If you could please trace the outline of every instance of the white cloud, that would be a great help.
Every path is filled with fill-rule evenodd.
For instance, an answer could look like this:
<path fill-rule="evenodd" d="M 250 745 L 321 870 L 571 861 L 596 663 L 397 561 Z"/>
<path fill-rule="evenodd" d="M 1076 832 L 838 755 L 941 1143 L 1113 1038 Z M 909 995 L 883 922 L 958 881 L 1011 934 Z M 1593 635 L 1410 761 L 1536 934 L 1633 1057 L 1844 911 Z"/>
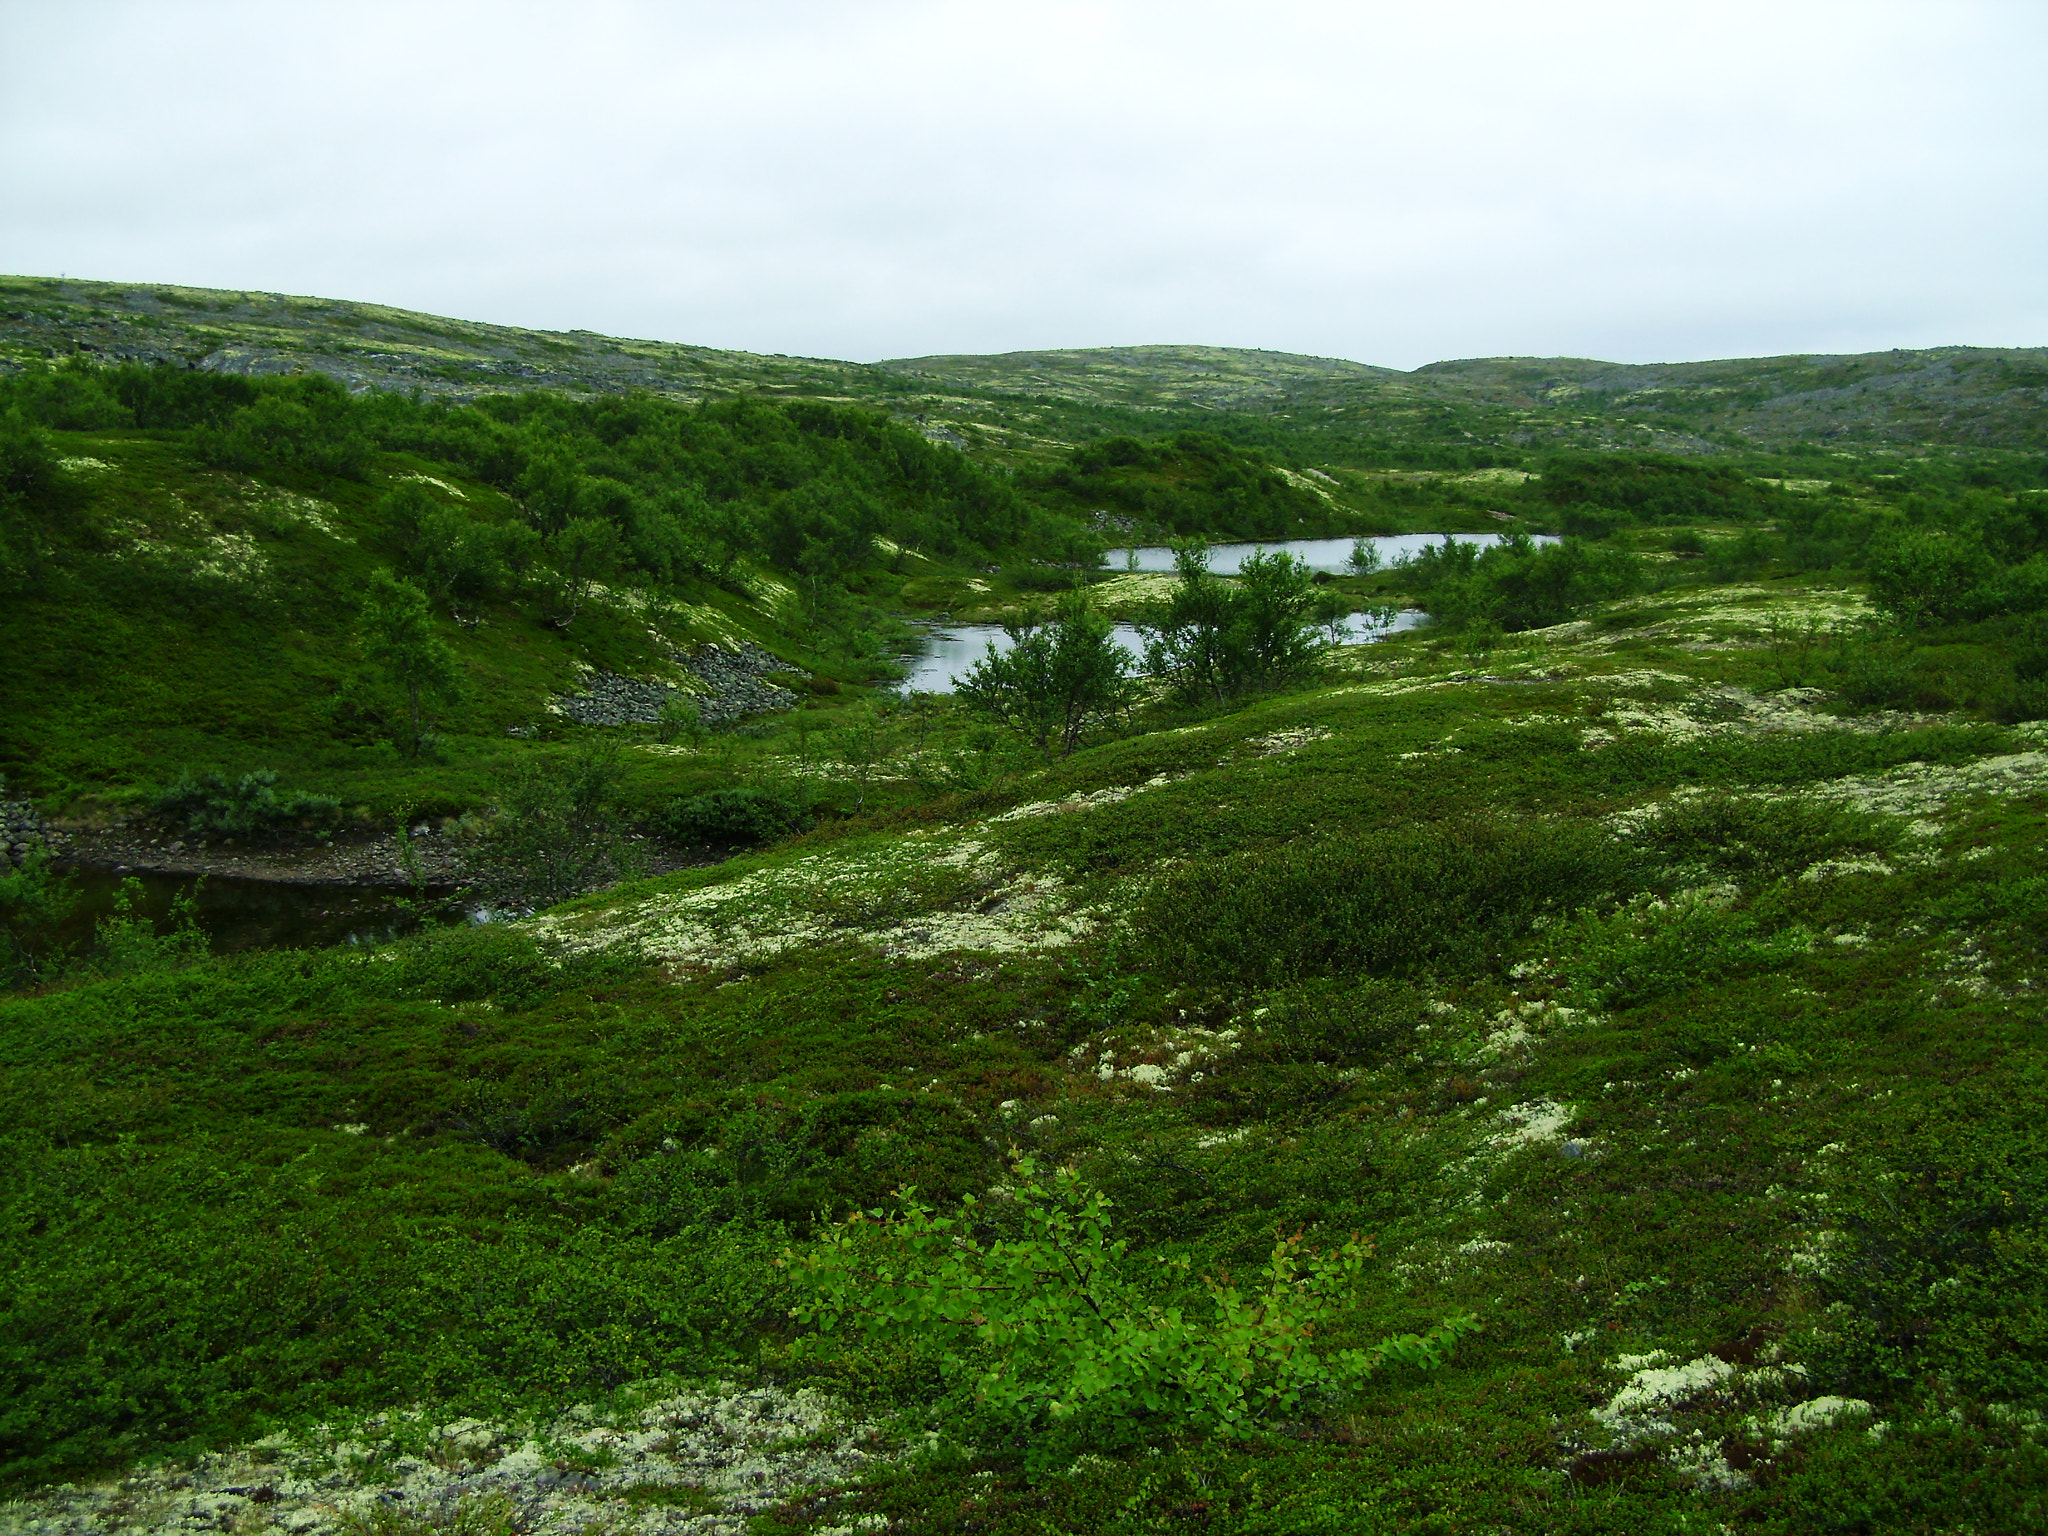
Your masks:
<path fill-rule="evenodd" d="M 1165 340 L 1275 347 L 1408 366 L 1448 356 L 1560 352 L 1637 360 L 1900 345 L 2048 343 L 2041 163 L 2048 97 L 2035 88 L 2048 14 L 2027 0 L 1728 0 L 1648 6 L 1637 0 L 1441 0 L 1430 3 L 926 3 L 277 4 L 0 0 L 9 89 L 0 104 L 0 267 L 325 294 L 494 320 L 852 358 Z"/>

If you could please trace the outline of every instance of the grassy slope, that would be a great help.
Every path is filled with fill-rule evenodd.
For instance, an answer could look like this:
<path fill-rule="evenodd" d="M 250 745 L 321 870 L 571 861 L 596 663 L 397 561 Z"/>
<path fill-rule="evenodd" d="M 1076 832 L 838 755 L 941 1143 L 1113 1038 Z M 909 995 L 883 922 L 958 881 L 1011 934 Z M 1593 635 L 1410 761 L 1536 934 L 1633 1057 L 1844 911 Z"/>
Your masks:
<path fill-rule="evenodd" d="M 816 1210 L 872 1201 L 907 1178 L 945 1197 L 994 1181 L 1007 1148 L 1074 1160 L 1109 1188 L 1142 1246 L 1242 1269 L 1280 1226 L 1377 1233 L 1382 1257 L 1350 1328 L 1362 1339 L 1471 1307 L 1488 1326 L 1439 1377 L 1394 1376 L 1269 1440 L 1085 1460 L 1034 1484 L 995 1450 L 907 1465 L 848 1498 L 793 1507 L 778 1530 L 885 1512 L 919 1531 L 1140 1530 L 1976 1530 L 2037 1528 L 2048 1469 L 2031 1429 L 2043 1404 L 2040 936 L 2045 759 L 2012 732 L 1928 719 L 1839 719 L 1769 691 L 1825 678 L 1772 636 L 1856 610 L 1855 594 L 1773 587 L 1668 594 L 1603 627 L 1535 637 L 1477 670 L 1410 640 L 1366 653 L 1367 674 L 1186 727 L 1095 748 L 1040 776 L 583 903 L 542 925 L 587 950 L 563 972 L 521 961 L 505 935 L 396 947 L 394 960 L 263 957 L 0 1005 L 17 1247 L 7 1443 L 24 1473 L 422 1393 L 473 1403 L 577 1397 L 661 1368 L 705 1369 L 728 1347 L 775 1367 L 781 1300 L 763 1258 Z M 1714 894 L 1594 929 L 1562 922 L 1405 979 L 1346 975 L 1267 991 L 1158 962 L 1143 925 L 1114 938 L 1165 859 L 1214 859 L 1472 812 L 1585 823 L 1706 787 L 1888 808 L 1891 851 L 1833 876 L 1798 850 L 1667 849 L 1642 879 Z M 1657 1350 L 1723 1379 L 1661 1411 L 1671 1430 L 1627 1448 L 1594 1415 Z M 856 1355 L 828 1379 L 857 1400 L 913 1406 L 929 1391 L 914 1362 Z M 1829 1427 L 1774 1435 L 1770 1416 L 1825 1395 L 1867 1402 Z M 653 969 L 602 943 L 626 923 L 671 957 Z M 1066 918 L 1102 924 L 1066 946 L 1005 948 Z M 838 943 L 775 950 L 823 924 Z M 1065 813 L 1002 815 L 1079 794 Z"/>
<path fill-rule="evenodd" d="M 476 626 L 440 625 L 463 665 L 465 697 L 436 711 L 450 763 L 404 764 L 378 731 L 335 718 L 334 695 L 358 667 L 350 632 L 363 580 L 397 557 L 370 507 L 407 476 L 430 475 L 435 496 L 485 522 L 518 515 L 502 494 L 443 465 L 387 454 L 367 483 L 339 481 L 295 490 L 194 464 L 179 445 L 141 434 L 57 433 L 58 441 L 92 491 L 88 535 L 63 563 L 7 605 L 0 627 L 11 662 L 0 684 L 0 768 L 13 786 L 60 808 L 77 797 L 160 785 L 184 767 L 276 768 L 292 783 L 387 811 L 402 804 L 447 811 L 477 803 L 490 769 L 525 746 L 506 737 L 508 725 L 557 734 L 548 699 L 579 688 L 579 667 L 676 678 L 669 650 L 711 640 L 762 640 L 802 667 L 826 665 L 805 653 L 765 608 L 710 587 L 686 589 L 665 609 L 634 608 L 633 600 L 592 602 L 567 632 L 538 623 L 532 603 L 493 605 Z"/>

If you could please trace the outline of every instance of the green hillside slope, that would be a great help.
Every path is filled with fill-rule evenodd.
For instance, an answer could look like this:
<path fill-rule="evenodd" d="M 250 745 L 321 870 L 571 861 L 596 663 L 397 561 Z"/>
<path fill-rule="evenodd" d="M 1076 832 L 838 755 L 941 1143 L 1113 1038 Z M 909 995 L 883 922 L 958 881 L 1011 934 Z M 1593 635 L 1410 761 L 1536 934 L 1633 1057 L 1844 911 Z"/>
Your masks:
<path fill-rule="evenodd" d="M 693 689 L 682 662 L 705 646 L 767 645 L 797 674 L 861 683 L 881 676 L 885 657 L 867 587 L 894 599 L 908 578 L 1072 538 L 1074 527 L 1024 501 L 1005 480 L 875 414 L 816 401 L 683 404 L 645 397 L 494 396 L 472 407 L 372 393 L 351 397 L 318 374 L 265 380 L 129 366 L 0 379 L 7 486 L 0 508 L 0 640 L 11 660 L 0 682 L 0 768 L 15 786 L 58 805 L 84 792 L 164 784 L 188 767 L 273 768 L 368 804 L 415 797 L 454 809 L 493 762 L 529 749 L 513 737 L 555 734 L 555 702 L 596 672 Z M 456 672 L 431 709 L 439 747 L 418 753 L 365 651 L 360 618 L 380 570 L 415 584 Z"/>
<path fill-rule="evenodd" d="M 529 924 L 350 954 L 249 957 L 0 1003 L 8 1214 L 0 1443 L 17 1484 L 279 1429 L 246 1456 L 11 1508 L 11 1520 L 206 1508 L 324 1529 L 399 1492 L 423 1523 L 463 1497 L 518 1499 L 526 1517 L 653 1531 L 674 1511 L 748 1508 L 746 1487 L 789 1489 L 766 1528 L 1112 1532 L 1197 1521 L 1210 1530 L 2019 1531 L 2037 1525 L 2044 1482 L 2040 964 L 2047 761 L 2037 736 L 1939 712 L 1859 709 L 1836 690 L 1855 657 L 1781 639 L 1860 616 L 1854 592 L 1786 584 L 1675 592 L 1497 650 L 1481 671 L 1411 640 L 1324 687 L 1101 746 L 973 795 L 583 902 Z M 1135 1398 L 1078 1421 L 994 1412 L 928 1348 L 835 1334 L 794 1353 L 792 1270 L 774 1261 L 909 1183 L 944 1210 L 976 1192 L 983 1240 L 1013 1231 L 1022 1154 L 1104 1190 L 1141 1294 L 1207 1316 L 1201 1275 L 1255 1275 L 1279 1231 L 1321 1246 L 1366 1232 L 1378 1250 L 1310 1347 L 1340 1350 L 1465 1313 L 1482 1324 L 1436 1372 L 1397 1366 L 1236 1434 L 1195 1433 Z M 752 1450 L 755 1483 L 710 1477 L 692 1417 L 649 1418 L 676 1388 L 616 1389 L 669 1371 L 752 1384 L 761 1414 L 807 1385 L 884 1432 L 810 1436 Z M 839 1445 L 815 1496 L 783 1459 Z"/>
<path fill-rule="evenodd" d="M 1507 358 L 1399 372 L 1281 354 L 1165 346 L 857 366 L 487 327 L 328 301 L 9 278 L 0 288 L 0 1054 L 0 1501 L 0 1530 L 297 1532 L 297 1536 L 933 1532 L 2021 1533 L 2048 1525 L 2048 1035 L 2048 478 L 2036 353 L 1945 352 L 1639 367 Z M 100 863 L 235 873 L 239 857 L 380 850 L 323 878 L 403 882 L 410 904 L 344 947 L 223 953 L 131 892 L 69 921 L 42 820 Z M 1382 531 L 1562 533 L 1429 547 L 1406 565 L 1319 579 L 1257 564 L 1238 582 L 1091 568 L 1110 538 Z M 1058 593 L 1061 622 L 971 704 L 888 690 L 915 619 L 1021 620 Z M 1110 620 L 1142 617 L 1160 642 L 1142 680 L 1101 684 Z M 1437 621 L 1370 645 L 1337 645 L 1354 609 L 1419 604 Z M 469 880 L 491 920 L 392 936 Z"/>

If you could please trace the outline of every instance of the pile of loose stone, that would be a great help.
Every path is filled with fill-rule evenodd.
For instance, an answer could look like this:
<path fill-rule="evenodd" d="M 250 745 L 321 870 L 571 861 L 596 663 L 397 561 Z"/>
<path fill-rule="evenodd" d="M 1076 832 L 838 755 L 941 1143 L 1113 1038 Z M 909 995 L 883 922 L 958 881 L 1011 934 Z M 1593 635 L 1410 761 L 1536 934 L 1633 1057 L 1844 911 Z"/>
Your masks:
<path fill-rule="evenodd" d="M 13 867 L 23 862 L 32 848 L 47 844 L 49 837 L 48 825 L 30 803 L 23 801 L 0 801 L 0 866 Z"/>
<path fill-rule="evenodd" d="M 787 670 L 788 665 L 759 645 L 747 642 L 734 650 L 711 646 L 689 655 L 677 653 L 675 659 L 703 685 L 702 691 L 686 691 L 659 683 L 605 672 L 592 673 L 584 693 L 557 698 L 554 705 L 563 716 L 580 724 L 604 726 L 654 723 L 670 698 L 685 697 L 695 704 L 703 724 L 716 729 L 747 715 L 791 708 L 798 697 L 788 689 L 763 681 L 763 674 Z"/>
<path fill-rule="evenodd" d="M 502 1523 L 517 1531 L 568 1532 L 600 1529 L 617 1536 L 743 1536 L 753 1516 L 812 1489 L 847 1487 L 888 1452 L 872 1426 L 846 1420 L 821 1393 L 725 1385 L 662 1396 L 620 1413 L 573 1409 L 551 1424 L 516 1427 L 469 1418 L 439 1423 L 417 1412 L 387 1414 L 349 1430 L 273 1435 L 255 1445 L 94 1485 L 62 1485 L 0 1507 L 0 1529 L 19 1536 L 110 1536 L 114 1533 L 273 1532 L 277 1536 L 315 1536 L 380 1529 L 397 1521 L 426 1529 L 479 1528 Z M 815 1536 L 852 1536 L 887 1526 L 878 1516 L 813 1528 Z"/>

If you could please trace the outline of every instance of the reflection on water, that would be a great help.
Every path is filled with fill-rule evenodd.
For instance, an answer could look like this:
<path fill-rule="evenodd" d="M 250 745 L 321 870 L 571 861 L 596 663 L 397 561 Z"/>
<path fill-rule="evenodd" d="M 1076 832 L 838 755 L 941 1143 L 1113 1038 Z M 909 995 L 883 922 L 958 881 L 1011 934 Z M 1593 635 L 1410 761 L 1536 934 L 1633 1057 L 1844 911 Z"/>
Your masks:
<path fill-rule="evenodd" d="M 1209 569 L 1220 575 L 1238 575 L 1246 558 L 1259 551 L 1288 552 L 1315 571 L 1335 574 L 1349 572 L 1353 547 L 1361 542 L 1377 552 L 1381 567 L 1395 565 L 1444 540 L 1487 547 L 1502 542 L 1499 534 L 1416 534 L 1356 538 L 1350 537 L 1209 545 Z M 959 677 L 984 657 L 991 644 L 999 654 L 1008 653 L 1013 644 L 998 624 L 950 624 L 930 636 L 921 655 L 908 660 L 912 670 L 902 686 L 905 691 L 951 692 Z M 1107 574 L 1173 572 L 1173 551 L 1166 546 L 1146 546 L 1133 549 L 1113 549 L 1107 552 Z M 1426 614 L 1404 609 L 1388 627 L 1373 626 L 1361 615 L 1350 615 L 1346 622 L 1346 643 L 1366 643 L 1426 623 Z M 1133 625 L 1118 624 L 1114 633 L 1118 644 L 1135 657 L 1143 658 L 1143 642 Z M 1555 536 L 1538 535 L 1534 543 L 1555 543 Z"/>
<path fill-rule="evenodd" d="M 113 913 L 118 891 L 130 879 L 142 889 L 138 914 L 160 923 L 170 917 L 175 903 L 196 892 L 193 914 L 215 954 L 260 948 L 316 948 L 339 944 L 382 943 L 427 926 L 491 920 L 491 913 L 466 911 L 454 901 L 455 888 L 431 885 L 416 892 L 410 888 L 272 881 L 217 875 L 204 877 L 148 872 L 118 875 L 102 868 L 76 867 L 64 871 L 66 888 L 79 899 L 58 934 L 69 947 L 82 948 L 90 943 L 96 923 Z"/>
<path fill-rule="evenodd" d="M 1296 539 L 1267 542 L 1216 544 L 1209 546 L 1209 569 L 1220 575 L 1238 574 L 1245 559 L 1260 551 L 1285 552 L 1306 563 L 1312 570 L 1336 574 L 1348 572 L 1353 545 L 1362 543 L 1377 551 L 1381 567 L 1394 565 L 1448 539 L 1456 543 L 1489 546 L 1501 542 L 1502 535 L 1419 533 L 1359 538 Z M 1106 554 L 1107 569 L 1111 572 L 1171 572 L 1174 568 L 1172 549 L 1162 546 L 1146 546 L 1135 549 L 1111 549 Z M 1536 543 L 1556 543 L 1555 536 L 1535 536 Z"/>
<path fill-rule="evenodd" d="M 932 634 L 923 653 L 911 662 L 912 671 L 901 687 L 905 690 L 937 693 L 952 692 L 958 679 L 983 658 L 992 644 L 999 655 L 1012 650 L 1013 642 L 998 624 L 954 624 Z M 1345 643 L 1360 643 L 1384 638 L 1387 634 L 1419 626 L 1427 617 L 1416 610 L 1397 611 L 1392 625 L 1384 627 L 1373 624 L 1361 613 L 1345 617 Z M 1113 636 L 1117 643 L 1135 658 L 1143 659 L 1143 640 L 1136 628 L 1128 624 L 1114 625 Z"/>

